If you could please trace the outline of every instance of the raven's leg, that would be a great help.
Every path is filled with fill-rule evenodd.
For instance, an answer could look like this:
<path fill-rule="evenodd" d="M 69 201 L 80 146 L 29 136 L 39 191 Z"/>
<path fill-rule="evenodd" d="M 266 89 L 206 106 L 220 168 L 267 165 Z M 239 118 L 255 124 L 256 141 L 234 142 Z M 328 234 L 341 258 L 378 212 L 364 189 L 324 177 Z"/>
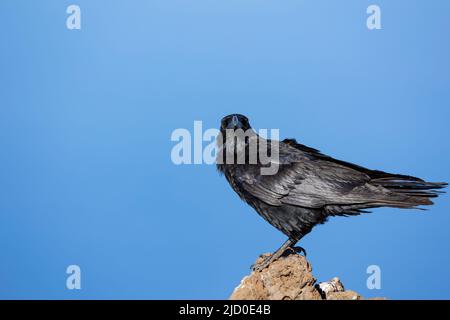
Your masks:
<path fill-rule="evenodd" d="M 289 238 L 283 245 L 270 256 L 266 257 L 264 261 L 261 263 L 256 264 L 252 267 L 253 271 L 260 271 L 266 268 L 271 263 L 277 259 L 282 256 L 285 251 L 295 245 L 298 241 L 298 239 L 295 239 Z"/>

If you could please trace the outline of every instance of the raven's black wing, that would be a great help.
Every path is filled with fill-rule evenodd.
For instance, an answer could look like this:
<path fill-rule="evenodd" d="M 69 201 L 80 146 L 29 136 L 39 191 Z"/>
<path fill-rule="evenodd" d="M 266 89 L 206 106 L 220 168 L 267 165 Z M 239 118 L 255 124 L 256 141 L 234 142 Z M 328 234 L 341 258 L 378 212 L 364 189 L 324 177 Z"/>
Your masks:
<path fill-rule="evenodd" d="M 404 208 L 432 204 L 429 198 L 438 195 L 433 189 L 443 188 L 445 184 L 425 182 L 418 178 L 401 175 L 394 175 L 379 171 L 370 170 L 353 164 L 331 158 L 322 154 L 317 150 L 299 144 L 294 140 L 285 140 L 279 144 L 279 171 L 274 175 L 261 175 L 257 167 L 247 168 L 241 172 L 238 178 L 244 190 L 265 203 L 275 206 L 286 204 L 308 208 L 332 208 L 336 214 L 340 214 L 340 210 L 335 208 L 341 207 L 349 211 L 380 206 L 388 206 Z M 341 214 L 345 214 L 344 209 Z"/>

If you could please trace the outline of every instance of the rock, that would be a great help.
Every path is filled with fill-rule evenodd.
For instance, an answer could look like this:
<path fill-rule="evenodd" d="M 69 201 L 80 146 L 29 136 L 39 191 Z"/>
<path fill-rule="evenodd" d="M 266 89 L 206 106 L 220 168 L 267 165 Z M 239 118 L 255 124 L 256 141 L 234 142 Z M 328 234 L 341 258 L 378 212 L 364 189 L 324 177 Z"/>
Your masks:
<path fill-rule="evenodd" d="M 334 278 L 327 282 L 322 282 L 316 285 L 316 280 L 312 274 L 312 268 L 306 258 L 295 253 L 284 256 L 273 262 L 266 268 L 259 272 L 253 272 L 242 279 L 240 284 L 235 289 L 230 297 L 231 300 L 335 300 L 359 300 L 364 299 L 357 293 L 350 290 L 345 291 L 344 287 L 339 278 Z M 264 254 L 255 263 L 261 262 L 268 254 Z"/>
<path fill-rule="evenodd" d="M 348 291 L 340 292 L 331 292 L 326 295 L 326 300 L 361 300 L 362 298 L 359 294 L 353 291 L 349 290 Z"/>
<path fill-rule="evenodd" d="M 304 257 L 296 254 L 293 254 L 283 257 L 273 262 L 265 269 L 260 272 L 252 272 L 250 276 L 245 277 L 234 291 L 230 298 L 233 300 L 302 300 L 311 299 L 316 300 L 321 299 L 320 293 L 314 286 L 316 280 L 311 273 L 311 267 Z M 256 263 L 262 262 L 263 257 L 268 255 L 264 255 L 258 259 Z"/>

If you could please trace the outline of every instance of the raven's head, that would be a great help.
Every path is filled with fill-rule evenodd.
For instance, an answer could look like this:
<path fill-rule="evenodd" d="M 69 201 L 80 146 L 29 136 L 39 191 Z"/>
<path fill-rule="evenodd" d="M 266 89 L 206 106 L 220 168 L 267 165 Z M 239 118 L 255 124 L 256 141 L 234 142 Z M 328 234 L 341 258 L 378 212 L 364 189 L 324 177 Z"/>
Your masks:
<path fill-rule="evenodd" d="M 268 140 L 260 136 L 252 129 L 246 116 L 239 114 L 232 114 L 222 118 L 220 131 L 217 137 L 216 141 L 218 148 L 216 163 L 219 171 L 224 172 L 229 168 L 235 165 L 256 165 L 260 166 L 262 175 L 272 175 L 278 172 L 279 161 L 278 158 L 279 152 L 278 150 L 279 146 L 277 140 Z"/>
<path fill-rule="evenodd" d="M 217 163 L 237 164 L 235 158 L 239 155 L 243 157 L 248 157 L 248 155 L 245 151 L 249 143 L 250 139 L 257 137 L 256 133 L 252 129 L 249 123 L 248 118 L 240 114 L 231 114 L 222 118 L 220 132 L 217 138 L 217 144 L 220 150 L 217 156 L 218 158 Z M 225 160 L 224 156 L 228 156 L 229 157 Z"/>
<path fill-rule="evenodd" d="M 228 129 L 235 130 L 241 129 L 245 132 L 247 130 L 251 128 L 247 117 L 243 115 L 239 114 L 232 114 L 225 116 L 221 121 L 221 131 L 224 131 L 223 132 Z"/>

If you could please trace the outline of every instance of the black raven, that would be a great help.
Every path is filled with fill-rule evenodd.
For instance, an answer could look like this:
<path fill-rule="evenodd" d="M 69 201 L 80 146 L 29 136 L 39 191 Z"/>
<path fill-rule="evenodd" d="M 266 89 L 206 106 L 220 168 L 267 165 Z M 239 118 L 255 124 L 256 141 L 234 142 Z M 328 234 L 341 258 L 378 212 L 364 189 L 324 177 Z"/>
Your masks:
<path fill-rule="evenodd" d="M 268 222 L 287 236 L 288 240 L 272 255 L 266 258 L 264 262 L 254 267 L 254 270 L 261 270 L 280 257 L 287 249 L 292 248 L 304 236 L 310 232 L 315 225 L 325 223 L 330 216 L 352 216 L 368 212 L 366 209 L 381 207 L 410 208 L 434 204 L 430 199 L 436 197 L 442 192 L 436 190 L 446 187 L 447 183 L 433 183 L 411 176 L 387 173 L 382 171 L 372 170 L 327 156 L 314 149 L 301 144 L 292 138 L 279 141 L 272 145 L 273 140 L 267 140 L 259 136 L 251 127 L 247 118 L 239 114 L 233 114 L 222 118 L 220 133 L 217 140 L 218 146 L 217 165 L 218 171 L 224 174 L 227 180 L 236 193 L 262 216 Z M 260 150 L 261 146 L 266 146 L 270 155 L 275 154 L 275 145 L 278 152 L 278 157 L 269 157 L 269 161 L 262 162 Z M 270 174 L 262 174 L 261 169 L 274 164 L 277 165 L 277 171 Z M 256 154 L 256 160 L 251 161 L 252 151 Z M 257 146 L 255 151 L 251 146 L 255 141 Z M 237 136 L 237 131 L 246 132 Z"/>

